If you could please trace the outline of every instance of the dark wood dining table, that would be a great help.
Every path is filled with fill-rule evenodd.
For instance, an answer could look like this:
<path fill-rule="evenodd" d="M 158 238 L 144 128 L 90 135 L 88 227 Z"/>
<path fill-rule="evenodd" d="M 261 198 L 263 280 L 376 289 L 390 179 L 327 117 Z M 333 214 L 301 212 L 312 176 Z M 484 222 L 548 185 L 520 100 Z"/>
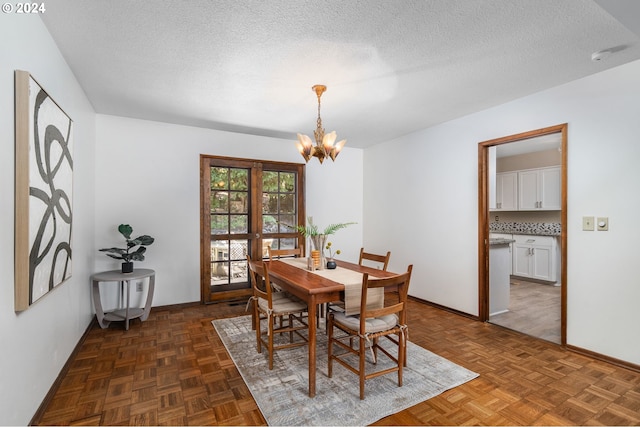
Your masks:
<path fill-rule="evenodd" d="M 302 268 L 277 260 L 265 261 L 269 263 L 269 272 L 270 280 L 307 303 L 308 307 L 308 315 L 309 337 L 308 347 L 309 355 L 308 359 L 309 375 L 309 396 L 313 398 L 316 394 L 316 344 L 317 322 L 317 308 L 319 304 L 343 300 L 345 285 L 329 279 Z M 367 273 L 371 276 L 380 278 L 393 276 L 395 273 L 348 262 L 337 260 L 337 266 L 362 273 Z"/>

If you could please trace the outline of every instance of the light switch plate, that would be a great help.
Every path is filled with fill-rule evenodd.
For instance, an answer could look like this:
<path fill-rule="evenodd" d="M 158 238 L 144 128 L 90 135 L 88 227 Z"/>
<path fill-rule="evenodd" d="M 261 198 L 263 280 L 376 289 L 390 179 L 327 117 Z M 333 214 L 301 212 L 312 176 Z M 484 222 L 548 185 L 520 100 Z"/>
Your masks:
<path fill-rule="evenodd" d="M 598 217 L 597 220 L 597 230 L 600 231 L 608 231 L 608 217 Z"/>
<path fill-rule="evenodd" d="M 587 216 L 583 217 L 583 231 L 594 231 L 594 217 L 592 216 Z"/>

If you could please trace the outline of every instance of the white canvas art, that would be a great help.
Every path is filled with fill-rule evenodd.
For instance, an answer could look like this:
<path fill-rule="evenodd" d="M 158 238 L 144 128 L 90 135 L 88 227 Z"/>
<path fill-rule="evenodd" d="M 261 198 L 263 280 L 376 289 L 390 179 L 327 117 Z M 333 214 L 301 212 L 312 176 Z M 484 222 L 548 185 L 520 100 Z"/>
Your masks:
<path fill-rule="evenodd" d="M 71 276 L 72 246 L 71 248 L 73 170 L 72 147 L 72 121 L 39 84 L 26 72 L 16 71 L 16 311 L 24 310 Z M 28 97 L 23 93 L 28 85 Z M 27 261 L 18 258 L 28 257 Z"/>

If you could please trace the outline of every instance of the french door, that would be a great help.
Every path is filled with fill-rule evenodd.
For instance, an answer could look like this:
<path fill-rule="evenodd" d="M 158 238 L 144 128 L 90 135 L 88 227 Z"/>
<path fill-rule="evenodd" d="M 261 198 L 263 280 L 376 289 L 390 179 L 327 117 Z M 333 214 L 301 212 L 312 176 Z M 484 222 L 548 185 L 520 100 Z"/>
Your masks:
<path fill-rule="evenodd" d="M 201 155 L 200 160 L 201 203 L 201 300 L 205 303 L 243 298 L 251 294 L 246 255 L 254 259 L 267 257 L 269 244 L 272 248 L 294 248 L 304 244 L 304 240 L 290 225 L 304 224 L 304 165 Z"/>

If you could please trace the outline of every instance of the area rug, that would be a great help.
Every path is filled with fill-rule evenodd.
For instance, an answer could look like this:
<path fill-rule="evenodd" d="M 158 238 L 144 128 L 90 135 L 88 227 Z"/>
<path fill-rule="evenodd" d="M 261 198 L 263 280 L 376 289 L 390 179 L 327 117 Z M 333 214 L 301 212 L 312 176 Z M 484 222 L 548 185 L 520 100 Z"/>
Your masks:
<path fill-rule="evenodd" d="M 327 341 L 323 326 L 318 328 L 317 345 L 316 395 L 313 399 L 308 396 L 308 350 L 307 346 L 276 351 L 274 357 L 274 368 L 269 372 L 267 351 L 257 354 L 255 332 L 251 328 L 251 316 L 243 316 L 212 321 L 215 328 L 269 425 L 322 425 L 327 426 L 368 425 L 384 417 L 405 409 L 473 379 L 479 375 L 410 342 L 407 349 L 408 365 L 404 370 L 402 387 L 397 387 L 397 374 L 393 373 L 368 380 L 365 385 L 365 400 L 359 400 L 358 377 L 337 363 L 333 363 L 333 378 L 327 376 Z M 383 367 L 387 359 L 381 356 L 376 369 Z"/>

